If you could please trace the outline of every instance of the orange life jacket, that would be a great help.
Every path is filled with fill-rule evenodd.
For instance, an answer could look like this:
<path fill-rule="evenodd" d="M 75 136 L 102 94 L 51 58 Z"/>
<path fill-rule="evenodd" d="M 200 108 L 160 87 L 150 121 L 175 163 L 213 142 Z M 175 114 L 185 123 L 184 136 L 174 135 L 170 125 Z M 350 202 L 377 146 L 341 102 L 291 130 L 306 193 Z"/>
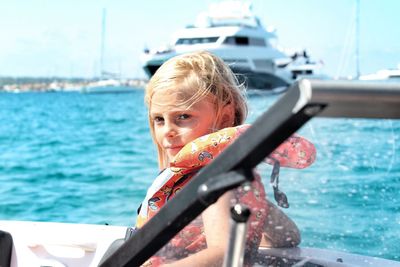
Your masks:
<path fill-rule="evenodd" d="M 200 137 L 185 145 L 172 161 L 169 168 L 165 169 L 155 180 L 149 189 L 138 214 L 136 227 L 140 228 L 160 210 L 166 203 L 170 199 L 186 185 L 198 170 L 209 163 L 216 157 L 242 133 L 251 126 L 242 124 L 241 126 L 226 128 L 216 132 Z M 237 201 L 244 204 L 250 208 L 252 212 L 249 220 L 249 224 L 247 240 L 247 248 L 257 248 L 261 239 L 265 220 L 267 215 L 267 205 L 264 188 L 259 175 L 255 172 L 255 179 L 252 184 L 252 191 L 245 192 L 240 188 L 234 192 Z M 278 160 L 282 167 L 304 168 L 310 165 L 315 159 L 315 148 L 310 142 L 301 137 L 294 135 L 287 140 L 272 153 L 265 161 L 272 164 Z M 179 254 L 178 258 L 186 256 L 206 248 L 206 240 L 202 223 L 201 218 L 197 218 L 173 238 L 168 246 L 174 248 L 175 254 Z M 153 267 L 160 258 L 153 258 Z"/>

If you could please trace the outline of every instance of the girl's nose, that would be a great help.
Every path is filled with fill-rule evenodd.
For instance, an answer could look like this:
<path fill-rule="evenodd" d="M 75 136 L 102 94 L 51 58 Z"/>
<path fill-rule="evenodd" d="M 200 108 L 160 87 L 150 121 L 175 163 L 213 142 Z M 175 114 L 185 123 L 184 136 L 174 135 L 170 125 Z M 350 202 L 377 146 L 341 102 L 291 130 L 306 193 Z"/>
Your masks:
<path fill-rule="evenodd" d="M 177 131 L 176 126 L 174 123 L 169 122 L 165 122 L 164 128 L 165 132 L 165 136 L 168 137 L 173 137 L 177 135 Z"/>

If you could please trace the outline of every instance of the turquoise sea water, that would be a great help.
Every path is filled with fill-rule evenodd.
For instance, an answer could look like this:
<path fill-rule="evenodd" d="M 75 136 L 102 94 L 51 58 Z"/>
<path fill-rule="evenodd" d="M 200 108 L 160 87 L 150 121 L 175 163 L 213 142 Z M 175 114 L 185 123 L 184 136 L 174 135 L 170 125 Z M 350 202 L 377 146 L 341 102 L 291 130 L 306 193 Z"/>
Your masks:
<path fill-rule="evenodd" d="M 129 94 L 31 93 L 16 94 L 0 93 L 0 220 L 28 220 L 121 225 L 133 225 L 136 217 L 136 210 L 153 178 L 158 174 L 155 150 L 149 134 L 142 89 Z M 302 246 L 327 248 L 400 260 L 400 164 L 400 120 L 323 119 L 314 119 L 299 131 L 316 145 L 318 153 L 317 160 L 310 168 L 302 170 L 281 169 L 280 188 L 287 194 L 291 207 L 286 211 L 299 227 L 302 233 Z M 251 122 L 279 97 L 252 92 L 249 96 L 250 112 L 248 122 Z M 270 196 L 268 181 L 271 166 L 263 165 L 259 167 Z"/>

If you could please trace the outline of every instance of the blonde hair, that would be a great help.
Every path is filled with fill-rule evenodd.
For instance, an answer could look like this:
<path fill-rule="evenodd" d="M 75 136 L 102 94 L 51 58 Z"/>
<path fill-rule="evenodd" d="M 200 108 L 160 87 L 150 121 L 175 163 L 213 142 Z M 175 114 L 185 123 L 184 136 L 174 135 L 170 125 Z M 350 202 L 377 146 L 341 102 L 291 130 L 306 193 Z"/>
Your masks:
<path fill-rule="evenodd" d="M 216 121 L 218 121 L 223 109 L 227 105 L 231 105 L 234 119 L 232 127 L 242 124 L 246 119 L 248 110 L 246 101 L 243 94 L 245 90 L 243 84 L 239 84 L 236 77 L 228 66 L 218 57 L 206 51 L 198 51 L 173 57 L 164 63 L 156 72 L 150 80 L 145 91 L 145 102 L 148 108 L 149 122 L 150 130 L 154 141 L 157 147 L 159 165 L 161 169 L 166 168 L 168 164 L 167 158 L 162 149 L 155 141 L 154 123 L 150 115 L 150 110 L 152 103 L 152 98 L 155 93 L 161 91 L 167 92 L 176 91 L 183 94 L 187 97 L 177 104 L 184 104 L 189 106 L 194 104 L 209 96 L 213 97 L 216 111 Z"/>

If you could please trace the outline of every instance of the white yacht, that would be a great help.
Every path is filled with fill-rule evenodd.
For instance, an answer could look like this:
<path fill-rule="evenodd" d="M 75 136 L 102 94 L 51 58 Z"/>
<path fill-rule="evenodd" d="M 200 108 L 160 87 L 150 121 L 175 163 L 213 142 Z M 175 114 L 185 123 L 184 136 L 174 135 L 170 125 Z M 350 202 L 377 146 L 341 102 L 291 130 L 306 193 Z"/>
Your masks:
<path fill-rule="evenodd" d="M 170 45 L 154 50 L 146 49 L 142 56 L 143 67 L 149 78 L 153 75 L 163 62 L 176 55 L 199 50 L 207 50 L 219 56 L 230 65 L 241 81 L 245 80 L 249 88 L 258 89 L 270 89 L 285 87 L 297 78 L 312 75 L 318 65 L 309 62 L 308 58 L 301 64 L 297 63 L 303 53 L 290 56 L 277 48 L 277 36 L 275 30 L 263 27 L 259 19 L 254 15 L 250 4 L 246 4 L 239 1 L 228 1 L 211 4 L 208 12 L 200 13 L 197 18 L 196 22 L 193 26 L 189 26 L 176 32 Z"/>
<path fill-rule="evenodd" d="M 81 88 L 80 92 L 85 93 L 99 94 L 106 93 L 131 93 L 135 91 L 135 88 L 127 85 L 119 80 L 113 79 L 103 79 L 103 80 L 92 82 Z"/>
<path fill-rule="evenodd" d="M 359 80 L 370 81 L 383 81 L 392 82 L 390 81 L 396 82 L 400 82 L 400 65 L 399 63 L 396 69 L 383 69 L 376 72 L 376 73 L 364 75 L 360 76 Z"/>

